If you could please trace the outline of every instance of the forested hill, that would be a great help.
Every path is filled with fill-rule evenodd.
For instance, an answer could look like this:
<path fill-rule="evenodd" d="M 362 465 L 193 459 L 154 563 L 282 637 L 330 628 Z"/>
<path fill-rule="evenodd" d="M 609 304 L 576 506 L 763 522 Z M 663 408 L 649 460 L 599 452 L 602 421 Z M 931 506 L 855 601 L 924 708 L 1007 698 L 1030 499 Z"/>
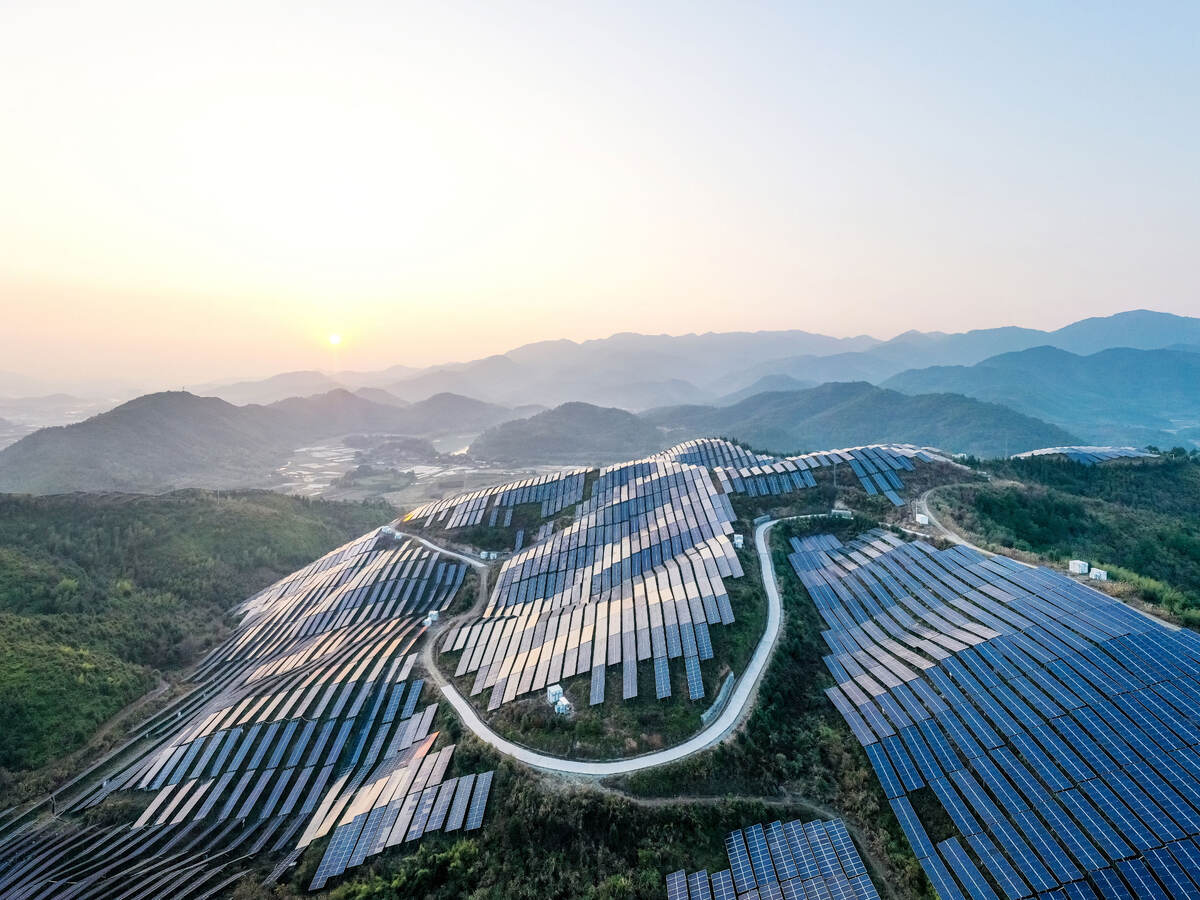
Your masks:
<path fill-rule="evenodd" d="M 507 422 L 485 431 L 470 446 L 470 453 L 477 458 L 536 462 L 595 464 L 636 457 L 656 452 L 665 446 L 662 435 L 655 426 L 622 409 L 600 407 L 585 403 L 571 402 L 525 419 Z"/>
<path fill-rule="evenodd" d="M 1200 626 L 1200 453 L 1176 450 L 1157 460 L 1121 461 L 1088 466 L 1058 458 L 1045 457 L 985 463 L 994 483 L 941 488 L 931 498 L 940 513 L 980 540 L 1000 549 L 1012 548 L 1036 553 L 1061 562 L 1078 557 L 1106 569 L 1149 601 L 1161 605 L 1191 627 Z"/>
<path fill-rule="evenodd" d="M 387 506 L 319 502 L 264 492 L 221 495 L 187 491 L 155 497 L 120 495 L 73 495 L 37 498 L 0 494 L 0 792 L 15 771 L 37 766 L 84 743 L 103 721 L 154 685 L 154 670 L 172 672 L 191 662 L 225 633 L 225 613 L 232 605 L 337 546 L 389 520 L 394 512 Z"/>
<path fill-rule="evenodd" d="M 947 451 L 999 456 L 1031 449 L 1075 443 L 1063 429 L 1004 407 L 955 394 L 928 394 L 910 396 L 861 382 L 828 383 L 809 390 L 760 393 L 726 407 L 695 406 L 660 409 L 643 414 L 644 419 L 667 429 L 672 440 L 718 434 L 732 435 L 756 447 L 776 452 L 791 452 L 851 446 L 880 442 L 905 442 L 939 447 Z"/>

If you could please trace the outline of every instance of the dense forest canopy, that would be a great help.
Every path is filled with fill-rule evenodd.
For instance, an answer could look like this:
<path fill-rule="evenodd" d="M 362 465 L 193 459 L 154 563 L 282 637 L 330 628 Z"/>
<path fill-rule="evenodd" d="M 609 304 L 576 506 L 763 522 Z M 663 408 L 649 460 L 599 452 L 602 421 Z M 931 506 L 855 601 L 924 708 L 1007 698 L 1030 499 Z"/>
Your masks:
<path fill-rule="evenodd" d="M 169 672 L 183 667 L 224 635 L 230 606 L 342 543 L 392 518 L 387 506 L 327 503 L 262 492 L 224 495 L 187 491 L 158 497 L 109 494 L 36 497 L 0 494 L 0 724 L 0 769 L 21 770 L 37 766 L 84 743 L 101 723 L 155 684 L 154 670 Z"/>

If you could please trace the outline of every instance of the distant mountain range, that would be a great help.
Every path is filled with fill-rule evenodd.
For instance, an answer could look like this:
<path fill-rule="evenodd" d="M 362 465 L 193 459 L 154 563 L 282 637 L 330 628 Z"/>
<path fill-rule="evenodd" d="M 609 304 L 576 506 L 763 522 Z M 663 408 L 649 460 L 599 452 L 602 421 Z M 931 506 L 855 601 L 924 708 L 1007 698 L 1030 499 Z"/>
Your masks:
<path fill-rule="evenodd" d="M 1066 430 L 1001 406 L 953 394 L 938 393 L 910 396 L 861 382 L 825 384 L 811 390 L 761 393 L 729 406 L 685 406 L 660 409 L 644 413 L 642 418 L 664 429 L 671 441 L 707 435 L 729 435 L 772 453 L 792 453 L 881 442 L 905 442 L 992 457 L 1042 447 L 1078 443 Z"/>
<path fill-rule="evenodd" d="M 681 336 L 624 334 L 582 342 L 563 340 L 533 343 L 482 359 L 415 370 L 400 366 L 377 372 L 292 372 L 259 381 L 207 386 L 196 391 L 239 403 L 269 403 L 291 396 L 305 396 L 339 387 L 375 387 L 410 403 L 446 391 L 505 405 L 532 403 L 549 406 L 575 401 L 639 411 L 666 405 L 727 403 L 772 388 L 792 388 L 842 380 L 880 383 L 907 370 L 932 366 L 970 366 L 994 356 L 1047 345 L 1081 355 L 1111 348 L 1158 349 L 1175 344 L 1200 344 L 1200 319 L 1140 310 L 1077 322 L 1053 331 L 1004 327 L 954 333 L 909 331 L 885 342 L 866 336 L 836 338 L 797 330 L 695 334 Z M 800 385 L 762 383 L 788 377 Z"/>
<path fill-rule="evenodd" d="M 828 383 L 808 390 L 763 392 L 727 406 L 685 405 L 662 408 L 635 415 L 623 410 L 572 402 L 529 418 L 509 421 L 483 433 L 469 446 L 472 457 L 502 461 L 591 464 L 651 453 L 687 438 L 719 435 L 737 438 L 761 450 L 782 454 L 883 442 L 905 442 L 991 457 L 1043 447 L 1079 443 L 1072 433 L 1002 406 L 952 394 L 910 396 L 862 383 Z"/>
<path fill-rule="evenodd" d="M 1063 426 L 1090 443 L 1173 446 L 1173 442 L 1187 442 L 1177 432 L 1200 425 L 1200 347 L 1148 350 L 1114 348 L 1083 356 L 1053 347 L 1045 346 L 995 356 L 971 366 L 940 366 L 906 371 L 885 381 L 883 386 L 910 394 L 951 392 L 990 401 Z"/>
<path fill-rule="evenodd" d="M 429 438 L 453 435 L 496 458 L 539 460 L 626 458 L 682 435 L 729 434 L 773 450 L 786 451 L 892 440 L 931 444 L 948 450 L 993 455 L 1071 442 L 1175 445 L 1200 443 L 1200 319 L 1140 310 L 1077 322 L 1052 332 L 1020 328 L 984 329 L 957 334 L 909 332 L 885 342 L 869 337 L 835 338 L 801 331 L 741 332 L 681 336 L 620 334 L 601 340 L 538 342 L 480 360 L 418 370 L 401 365 L 373 372 L 288 372 L 265 379 L 207 385 L 193 393 L 149 394 L 80 423 L 101 401 L 62 394 L 0 401 L 0 416 L 17 424 L 4 438 L 11 441 L 25 429 L 74 421 L 78 424 L 35 431 L 0 451 L 0 490 L 159 490 L 180 485 L 258 485 L 279 465 L 280 456 L 302 445 L 352 432 L 376 431 Z M 5 376 L 0 385 L 26 385 L 19 376 Z M 525 423 L 480 433 L 517 418 Z M 617 416 L 612 407 L 641 414 Z"/>
<path fill-rule="evenodd" d="M 201 397 L 185 392 L 167 392 L 143 396 L 81 423 L 38 430 L 0 451 L 0 492 L 58 493 L 73 491 L 122 491 L 153 492 L 188 486 L 220 487 L 260 486 L 271 481 L 275 470 L 296 447 L 353 432 L 380 432 L 426 437 L 475 433 L 506 420 L 533 412 L 536 408 L 512 409 L 446 393 L 408 406 L 382 405 L 340 389 L 311 397 L 293 398 L 268 405 L 236 406 L 218 398 Z"/>

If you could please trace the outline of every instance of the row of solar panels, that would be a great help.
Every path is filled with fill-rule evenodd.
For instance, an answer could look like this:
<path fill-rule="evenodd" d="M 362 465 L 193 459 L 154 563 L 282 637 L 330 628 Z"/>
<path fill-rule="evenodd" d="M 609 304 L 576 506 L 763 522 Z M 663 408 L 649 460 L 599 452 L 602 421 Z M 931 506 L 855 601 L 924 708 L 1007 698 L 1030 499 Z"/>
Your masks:
<path fill-rule="evenodd" d="M 337 824 L 312 880 L 310 890 L 320 890 L 327 882 L 389 847 L 418 840 L 427 833 L 439 831 L 475 830 L 481 825 L 492 780 L 492 772 L 443 780 L 455 746 L 430 753 L 438 735 L 434 734 L 402 755 L 383 760 L 352 794 L 339 814 L 336 807 L 325 812 L 327 822 L 337 815 Z M 310 840 L 329 828 L 319 825 L 304 836 Z"/>
<path fill-rule="evenodd" d="M 878 900 L 879 895 L 843 822 L 836 820 L 758 824 L 731 832 L 724 840 L 730 868 L 710 875 L 704 870 L 687 875 L 683 869 L 669 874 L 666 879 L 668 900 L 827 900 Z"/>
<path fill-rule="evenodd" d="M 196 873 L 195 893 L 227 887 L 223 866 L 259 852 L 300 852 L 308 843 L 333 829 L 355 801 L 367 775 L 432 745 L 435 705 L 418 709 L 422 682 L 409 678 L 417 642 L 425 632 L 414 612 L 444 607 L 462 582 L 463 566 L 382 528 L 340 548 L 242 604 L 243 619 L 230 638 L 210 653 L 192 676 L 196 686 L 136 730 L 131 743 L 88 777 L 60 791 L 59 812 L 69 815 L 100 804 L 117 792 L 140 792 L 148 802 L 114 829 L 84 829 L 69 821 L 29 827 L 0 841 L 0 894 L 7 896 L 159 896 L 177 889 L 184 870 Z M 439 750 L 437 780 L 441 781 L 451 757 Z"/>
<path fill-rule="evenodd" d="M 884 496 L 897 507 L 904 503 L 896 492 L 904 488 L 897 471 L 913 471 L 915 462 L 945 461 L 943 457 L 930 451 L 906 445 L 871 445 L 862 447 L 819 452 L 777 459 L 767 458 L 746 466 L 717 468 L 714 473 L 725 493 L 745 493 L 752 496 L 762 496 L 783 494 L 816 486 L 812 470 L 848 465 L 867 494 Z"/>
<path fill-rule="evenodd" d="M 448 529 L 477 526 L 483 522 L 485 514 L 490 514 L 490 524 L 496 524 L 496 510 L 507 509 L 506 525 L 511 522 L 511 508 L 527 503 L 539 502 L 542 518 L 551 516 L 582 500 L 587 469 L 580 468 L 477 490 L 419 506 L 405 515 L 404 520 L 420 522 L 426 527 L 436 525 Z"/>
<path fill-rule="evenodd" d="M 240 627 L 230 638 L 213 650 L 196 670 L 199 678 L 220 677 L 217 668 L 243 668 L 247 660 L 276 655 L 296 648 L 309 638 L 352 626 L 395 619 L 445 608 L 465 577 L 465 563 L 441 560 L 438 554 L 415 541 L 393 538 L 382 528 L 354 542 L 359 551 L 350 555 L 337 550 L 338 562 L 318 569 L 302 580 L 287 579 L 287 588 L 281 592 L 264 592 L 247 608 Z"/>
<path fill-rule="evenodd" d="M 1117 459 L 1144 458 L 1155 457 L 1154 453 L 1141 449 L 1129 447 L 1089 446 L 1067 446 L 1037 449 L 1016 454 L 1011 458 L 1022 459 L 1045 456 L 1060 456 L 1085 465 L 1091 465 Z"/>
<path fill-rule="evenodd" d="M 1031 568 L 959 547 L 939 552 L 921 543 L 901 546 L 874 539 L 870 558 L 859 549 L 857 559 L 827 538 L 803 541 L 791 560 L 829 626 L 827 665 L 839 685 L 828 693 L 862 744 L 921 862 L 943 898 L 1042 897 L 1061 890 L 1073 897 L 1200 897 L 1197 869 L 1200 827 L 1200 636 L 1172 630 L 1056 572 Z M 932 841 L 908 798 L 928 786 L 959 833 Z"/>
<path fill-rule="evenodd" d="M 461 653 L 455 675 L 476 672 L 473 693 L 492 688 L 491 708 L 522 694 L 590 670 L 597 688 L 590 697 L 594 703 L 603 701 L 604 667 L 624 663 L 626 670 L 625 694 L 633 697 L 636 686 L 635 662 L 656 659 L 656 695 L 661 698 L 671 694 L 666 660 L 683 656 L 689 676 L 698 673 L 698 661 L 713 656 L 709 624 L 731 624 L 734 615 L 720 576 L 742 573 L 702 545 L 650 572 L 630 579 L 607 598 L 556 609 L 543 600 L 521 606 L 516 612 L 502 617 L 491 615 L 449 632 L 442 650 Z M 701 679 L 689 677 L 689 693 L 694 699 L 704 695 Z"/>
<path fill-rule="evenodd" d="M 665 450 L 659 455 L 677 462 L 695 465 L 710 469 L 719 468 L 737 468 L 754 465 L 764 461 L 770 461 L 774 457 L 758 454 L 730 441 L 712 438 L 703 438 L 683 442 Z"/>
<path fill-rule="evenodd" d="M 638 691 L 637 663 L 653 659 L 656 697 L 672 693 L 668 659 L 683 657 L 690 697 L 700 698 L 704 691 L 699 662 L 713 655 L 709 624 L 734 621 L 723 579 L 742 576 L 742 568 L 730 541 L 732 512 L 704 469 L 656 457 L 605 468 L 597 476 L 591 497 L 581 506 L 575 522 L 514 556 L 504 563 L 483 617 L 449 632 L 441 650 L 461 653 L 455 675 L 476 674 L 471 693 L 491 689 L 489 709 L 565 678 L 591 672 L 590 703 L 604 701 L 607 666 L 623 664 L 622 696 L 629 699 Z"/>

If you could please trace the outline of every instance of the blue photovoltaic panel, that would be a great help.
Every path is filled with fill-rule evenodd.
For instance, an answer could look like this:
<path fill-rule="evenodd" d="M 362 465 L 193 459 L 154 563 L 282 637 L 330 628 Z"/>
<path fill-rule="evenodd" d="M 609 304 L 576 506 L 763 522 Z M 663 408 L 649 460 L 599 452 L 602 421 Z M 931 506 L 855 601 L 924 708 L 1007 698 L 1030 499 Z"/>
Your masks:
<path fill-rule="evenodd" d="M 418 679 L 411 684 L 406 701 L 400 716 L 401 719 L 406 719 L 413 715 L 423 686 L 423 680 Z"/>
<path fill-rule="evenodd" d="M 965 887 L 972 900 L 998 900 L 997 896 L 956 838 L 952 838 L 939 844 L 938 849 L 945 861 L 958 879 Z"/>
<path fill-rule="evenodd" d="M 439 792 L 426 826 L 426 832 L 440 830 L 444 823 L 456 790 L 458 778 L 443 782 L 440 786 Z"/>
<path fill-rule="evenodd" d="M 708 874 L 706 870 L 701 870 L 690 874 L 687 878 L 687 887 L 690 900 L 712 900 L 712 893 L 710 889 Z"/>
<path fill-rule="evenodd" d="M 666 880 L 667 896 L 668 900 L 688 900 L 688 889 L 686 872 L 683 869 L 667 874 Z"/>
<path fill-rule="evenodd" d="M 699 664 L 699 660 L 693 656 L 686 656 L 684 659 L 690 699 L 694 700 L 699 699 L 704 697 L 704 687 Z"/>
<path fill-rule="evenodd" d="M 725 840 L 727 853 L 730 863 L 730 871 L 738 894 L 744 893 L 756 887 L 757 883 L 751 866 L 743 832 L 738 829 L 728 835 Z"/>
<path fill-rule="evenodd" d="M 479 775 L 476 780 L 476 784 L 473 792 L 469 811 L 464 829 L 468 831 L 477 829 L 481 825 L 492 780 L 493 772 L 489 771 Z"/>
<path fill-rule="evenodd" d="M 692 897 L 702 900 L 807 900 L 814 897 L 829 900 L 878 900 L 878 896 L 845 826 L 839 819 L 828 822 L 775 822 L 751 825 L 726 835 L 726 849 L 731 868 L 711 876 L 711 894 L 706 892 L 709 879 L 703 870 L 687 877 Z"/>
<path fill-rule="evenodd" d="M 757 824 L 745 829 L 745 837 L 750 859 L 758 886 L 762 886 L 778 880 L 774 870 L 762 825 Z"/>
<path fill-rule="evenodd" d="M 656 694 L 656 699 L 663 699 L 671 695 L 671 690 L 670 677 L 667 658 L 662 657 L 655 657 L 653 661 L 654 667 Z"/>
<path fill-rule="evenodd" d="M 730 870 L 722 870 L 712 875 L 711 881 L 713 896 L 713 900 L 736 900 L 736 893 L 732 879 Z"/>
<path fill-rule="evenodd" d="M 797 877 L 798 871 L 792 859 L 786 835 L 781 822 L 776 821 L 769 824 L 766 828 L 766 837 L 774 867 L 780 881 Z"/>
<path fill-rule="evenodd" d="M 476 775 L 470 774 L 459 778 L 454 798 L 443 829 L 447 832 L 458 830 L 463 825 Z"/>

